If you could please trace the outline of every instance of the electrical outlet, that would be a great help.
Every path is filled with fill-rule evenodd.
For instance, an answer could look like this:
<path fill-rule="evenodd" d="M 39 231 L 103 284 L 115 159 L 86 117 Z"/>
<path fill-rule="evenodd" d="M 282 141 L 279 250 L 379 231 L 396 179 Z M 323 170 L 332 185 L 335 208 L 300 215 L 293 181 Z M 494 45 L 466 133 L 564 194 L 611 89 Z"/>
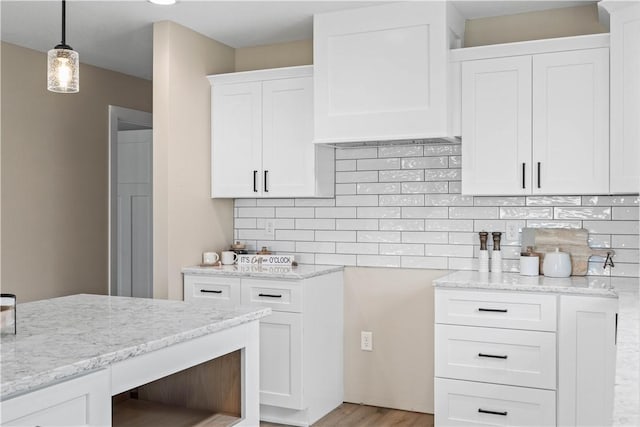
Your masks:
<path fill-rule="evenodd" d="M 517 242 L 519 238 L 519 232 L 518 223 L 514 222 L 507 222 L 506 229 L 506 239 L 511 242 Z"/>
<path fill-rule="evenodd" d="M 361 331 L 361 350 L 367 351 L 371 351 L 373 350 L 372 339 L 372 332 L 368 331 Z"/>
<path fill-rule="evenodd" d="M 266 236 L 273 239 L 274 237 L 274 227 L 275 229 L 274 223 L 275 219 L 266 219 L 265 222 L 265 227 L 264 229 Z"/>

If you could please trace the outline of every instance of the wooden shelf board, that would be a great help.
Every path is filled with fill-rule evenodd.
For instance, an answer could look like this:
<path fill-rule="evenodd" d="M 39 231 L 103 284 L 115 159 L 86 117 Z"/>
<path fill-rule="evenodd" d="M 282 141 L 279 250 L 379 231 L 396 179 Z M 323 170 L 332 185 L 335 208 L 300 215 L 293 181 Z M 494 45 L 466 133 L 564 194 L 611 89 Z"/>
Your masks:
<path fill-rule="evenodd" d="M 136 427 L 145 426 L 168 427 L 225 427 L 230 426 L 238 422 L 240 418 L 223 414 L 212 414 L 211 411 L 194 409 L 142 400 L 132 399 L 114 404 L 113 408 L 112 425 L 115 427 Z"/>

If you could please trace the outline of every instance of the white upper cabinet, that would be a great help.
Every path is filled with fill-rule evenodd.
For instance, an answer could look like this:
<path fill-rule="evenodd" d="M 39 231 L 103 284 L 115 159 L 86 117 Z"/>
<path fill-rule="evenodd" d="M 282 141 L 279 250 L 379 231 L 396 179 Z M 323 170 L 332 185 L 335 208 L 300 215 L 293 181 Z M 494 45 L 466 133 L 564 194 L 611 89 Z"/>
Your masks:
<path fill-rule="evenodd" d="M 534 194 L 600 194 L 609 192 L 609 48 L 602 48 L 536 55 L 533 58 L 533 144 Z"/>
<path fill-rule="evenodd" d="M 600 3 L 610 10 L 611 56 L 611 156 L 610 189 L 611 193 L 640 193 L 640 5 L 636 2 L 616 2 L 606 1 Z"/>
<path fill-rule="evenodd" d="M 599 35 L 463 49 L 454 54 L 462 63 L 462 194 L 489 195 L 560 194 L 607 194 L 609 190 L 609 63 L 608 37 Z"/>
<path fill-rule="evenodd" d="M 313 145 L 313 79 L 311 66 L 295 67 L 218 75 L 209 77 L 212 87 L 212 197 L 229 198 L 256 197 L 332 197 L 334 186 L 334 165 L 333 148 Z"/>
<path fill-rule="evenodd" d="M 405 2 L 314 15 L 315 117 L 315 143 L 333 143 L 439 137 L 448 136 L 448 51 L 453 33 L 461 36 L 464 30 L 464 21 L 453 7 L 445 2 Z M 447 20 L 456 22 L 452 29 Z"/>

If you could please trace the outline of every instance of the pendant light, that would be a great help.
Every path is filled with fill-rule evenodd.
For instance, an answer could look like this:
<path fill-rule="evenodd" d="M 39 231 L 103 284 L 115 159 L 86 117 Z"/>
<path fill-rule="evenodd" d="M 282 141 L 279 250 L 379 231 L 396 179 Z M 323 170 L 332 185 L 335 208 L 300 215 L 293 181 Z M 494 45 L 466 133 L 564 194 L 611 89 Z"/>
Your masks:
<path fill-rule="evenodd" d="M 60 93 L 75 93 L 79 92 L 79 54 L 66 44 L 66 1 L 62 0 L 62 41 L 52 49 L 48 51 L 48 70 L 47 77 L 48 83 L 46 88 L 50 91 Z"/>

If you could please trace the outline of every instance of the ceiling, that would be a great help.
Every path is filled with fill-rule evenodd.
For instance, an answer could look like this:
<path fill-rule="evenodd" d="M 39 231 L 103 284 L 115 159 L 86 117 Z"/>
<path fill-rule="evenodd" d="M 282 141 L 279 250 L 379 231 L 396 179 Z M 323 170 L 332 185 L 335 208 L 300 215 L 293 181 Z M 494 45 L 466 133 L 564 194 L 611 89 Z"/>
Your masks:
<path fill-rule="evenodd" d="M 235 48 L 310 39 L 312 35 L 312 15 L 316 13 L 367 6 L 382 2 L 378 1 L 205 1 L 179 0 L 174 6 L 157 6 L 144 0 L 128 1 L 88 1 L 75 0 L 67 2 L 67 43 L 80 53 L 81 62 L 147 79 L 152 79 L 152 24 L 157 21 L 171 20 Z M 1 40 L 7 42 L 44 52 L 60 42 L 61 3 L 57 1 L 1 0 L 0 5 Z M 542 0 L 516 1 L 452 1 L 467 19 L 511 14 L 591 3 L 596 0 L 568 1 L 546 1 Z"/>

